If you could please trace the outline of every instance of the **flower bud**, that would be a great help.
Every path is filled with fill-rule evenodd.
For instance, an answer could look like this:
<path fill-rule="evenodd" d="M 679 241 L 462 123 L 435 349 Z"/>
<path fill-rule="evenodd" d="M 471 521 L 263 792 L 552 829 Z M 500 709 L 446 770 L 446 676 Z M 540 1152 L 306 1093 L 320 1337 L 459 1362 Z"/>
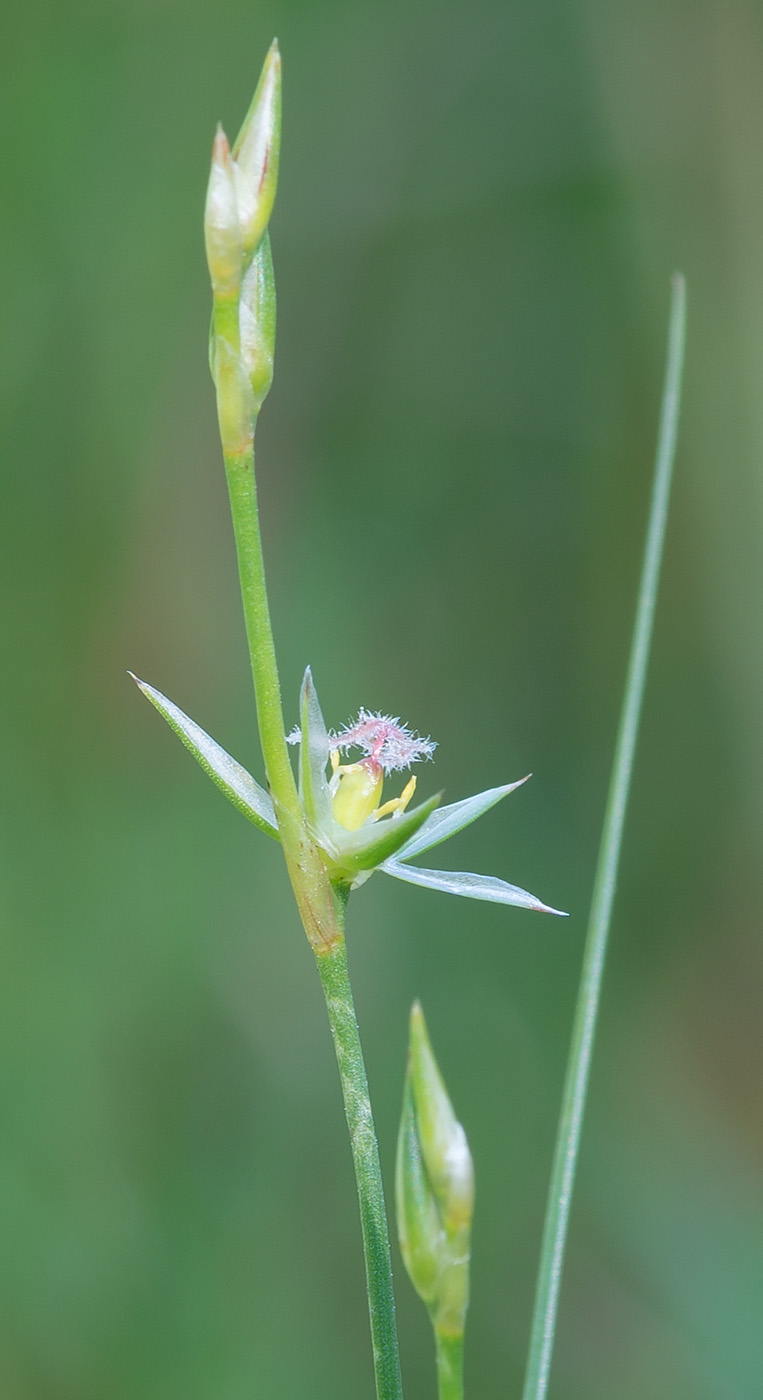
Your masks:
<path fill-rule="evenodd" d="M 259 411 L 272 384 L 274 357 L 276 321 L 276 295 L 269 235 L 266 231 L 243 278 L 239 307 L 240 353 L 242 365 L 250 383 L 255 411 Z"/>
<path fill-rule="evenodd" d="M 430 1310 L 437 1331 L 454 1337 L 462 1335 L 469 1294 L 470 1231 L 474 1194 L 472 1164 L 465 1133 L 456 1119 L 430 1046 L 421 1006 L 416 1002 L 411 1011 L 409 1057 L 398 1145 L 396 1176 L 396 1210 L 401 1253 L 414 1286 Z"/>
<path fill-rule="evenodd" d="M 281 61 L 277 42 L 275 39 L 267 55 L 253 100 L 233 148 L 234 176 L 245 258 L 250 257 L 258 246 L 269 221 L 276 193 L 281 129 Z"/>
<path fill-rule="evenodd" d="M 411 1077 L 419 1136 L 421 1140 L 423 1157 L 432 1187 L 438 1199 L 446 1227 L 455 1228 L 470 1223 L 473 1210 L 474 1190 L 472 1162 L 464 1130 L 456 1118 L 431 1047 L 421 1006 L 417 1001 L 411 1010 L 409 1072 Z"/>
<path fill-rule="evenodd" d="M 243 242 L 237 202 L 233 163 L 227 138 L 221 126 L 218 127 L 214 143 L 205 212 L 205 239 L 208 264 L 215 297 L 237 296 L 241 281 L 243 258 Z"/>

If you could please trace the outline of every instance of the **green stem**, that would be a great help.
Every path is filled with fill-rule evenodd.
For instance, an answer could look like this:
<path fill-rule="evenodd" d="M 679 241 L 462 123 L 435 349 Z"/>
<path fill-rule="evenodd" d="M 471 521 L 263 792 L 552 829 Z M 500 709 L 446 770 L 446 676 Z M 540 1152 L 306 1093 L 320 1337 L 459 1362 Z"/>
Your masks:
<path fill-rule="evenodd" d="M 342 938 L 340 913 L 320 855 L 303 822 L 301 808 L 285 738 L 278 673 L 268 603 L 257 506 L 253 447 L 241 453 L 224 455 L 238 561 L 239 576 L 263 756 L 275 806 L 286 861 L 303 925 L 313 948 L 324 953 Z"/>
<path fill-rule="evenodd" d="M 579 990 L 548 1197 L 523 1400 L 544 1400 L 548 1383 L 572 1193 L 580 1142 L 611 913 L 613 904 L 628 794 L 649 654 L 664 539 L 678 421 L 685 334 L 685 282 L 678 273 L 673 279 L 666 369 L 648 530 L 627 676 L 596 874 Z"/>
<path fill-rule="evenodd" d="M 457 1336 L 447 1335 L 435 1328 L 436 1352 L 439 1400 L 463 1400 L 463 1359 L 464 1339 L 463 1334 Z"/>
<path fill-rule="evenodd" d="M 378 1400 L 402 1400 L 402 1386 L 399 1362 L 388 1230 L 378 1149 L 363 1058 L 348 972 L 345 941 L 341 939 L 328 953 L 316 953 L 316 961 L 323 988 L 340 1075 L 358 1192 L 364 1253 L 377 1394 Z"/>
<path fill-rule="evenodd" d="M 298 796 L 285 739 L 280 688 L 268 603 L 257 504 L 253 445 L 240 454 L 225 454 L 225 465 L 237 554 L 240 584 L 257 709 L 260 737 L 268 778 L 277 806 L 298 821 L 300 812 Z"/>

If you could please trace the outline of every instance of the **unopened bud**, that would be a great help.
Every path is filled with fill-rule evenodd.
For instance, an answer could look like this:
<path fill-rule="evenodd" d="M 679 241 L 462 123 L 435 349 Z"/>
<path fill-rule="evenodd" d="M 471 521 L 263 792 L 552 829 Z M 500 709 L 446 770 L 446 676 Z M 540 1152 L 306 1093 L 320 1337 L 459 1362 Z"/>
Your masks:
<path fill-rule="evenodd" d="M 238 209 L 233 162 L 227 138 L 221 126 L 218 127 L 214 143 L 205 212 L 205 239 L 208 263 L 214 296 L 218 297 L 237 296 L 241 281 L 243 260 L 243 247 L 242 232 Z"/>
<path fill-rule="evenodd" d="M 252 103 L 233 148 L 234 175 L 245 257 L 249 257 L 258 246 L 269 221 L 276 193 L 281 129 L 281 61 L 277 41 L 274 40 L 266 58 Z"/>
<path fill-rule="evenodd" d="M 276 293 L 269 235 L 266 231 L 243 278 L 239 307 L 240 351 L 242 364 L 250 383 L 255 411 L 259 411 L 271 386 L 273 375 L 276 323 Z"/>
<path fill-rule="evenodd" d="M 421 1006 L 417 1001 L 412 1008 L 410 1022 L 410 1059 L 409 1066 L 423 1155 L 432 1187 L 438 1199 L 446 1226 L 456 1228 L 470 1222 L 473 1210 L 474 1190 L 472 1162 L 464 1130 L 456 1118 L 431 1047 Z"/>
<path fill-rule="evenodd" d="M 406 1267 L 416 1290 L 429 1308 L 435 1327 L 445 1335 L 460 1336 L 463 1332 L 469 1294 L 470 1230 L 474 1196 L 472 1161 L 465 1134 L 456 1119 L 431 1048 L 421 1007 L 416 1002 L 411 1012 L 409 1057 L 398 1145 L 396 1177 L 396 1210 L 400 1245 Z"/>

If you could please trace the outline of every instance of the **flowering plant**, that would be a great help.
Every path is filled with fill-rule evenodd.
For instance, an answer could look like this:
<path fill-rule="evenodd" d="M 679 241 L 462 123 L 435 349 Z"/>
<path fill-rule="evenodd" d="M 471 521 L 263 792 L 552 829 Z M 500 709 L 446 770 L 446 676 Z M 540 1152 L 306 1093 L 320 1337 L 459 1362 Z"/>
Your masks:
<path fill-rule="evenodd" d="M 523 778 L 443 806 L 438 793 L 411 808 L 417 779 L 411 775 L 399 795 L 382 802 L 384 779 L 434 755 L 435 744 L 390 716 L 362 709 L 355 720 L 337 730 L 327 730 L 309 667 L 299 696 L 299 724 L 286 735 L 266 589 L 254 471 L 254 440 L 257 418 L 272 381 L 275 341 L 275 291 L 268 227 L 276 191 L 280 142 L 281 62 L 275 42 L 267 56 L 251 107 L 232 149 L 221 127 L 215 136 L 205 215 L 205 238 L 213 297 L 210 350 L 267 789 L 168 698 L 135 676 L 138 686 L 225 795 L 259 830 L 281 844 L 300 914 L 320 976 L 337 1057 L 359 1197 L 378 1400 L 402 1400 L 387 1225 L 378 1150 L 346 959 L 345 918 L 348 899 L 377 870 L 403 881 L 466 897 L 559 914 L 526 891 L 495 876 L 421 868 L 410 861 L 462 830 L 527 780 Z M 601 851 L 544 1235 L 525 1400 L 542 1400 L 546 1388 L 564 1245 L 627 791 L 648 650 L 673 453 L 683 337 L 683 284 L 676 281 L 665 397 L 651 519 L 631 662 Z M 464 1130 L 456 1120 L 417 1002 L 411 1014 L 409 1057 L 397 1157 L 396 1200 L 401 1251 L 412 1282 L 429 1309 L 435 1335 L 440 1400 L 461 1400 L 463 1393 L 463 1335 L 469 1288 L 469 1245 L 473 1198 L 473 1166 Z M 299 747 L 296 776 L 288 747 Z"/>
<path fill-rule="evenodd" d="M 301 725 L 288 734 L 286 742 L 299 747 L 299 793 L 305 827 L 320 849 L 331 883 L 357 890 L 377 869 L 401 880 L 458 895 L 559 914 L 527 891 L 499 878 L 471 873 L 423 869 L 409 864 L 412 858 L 449 839 L 527 781 L 526 777 L 441 807 L 439 793 L 408 811 L 417 780 L 411 776 L 400 796 L 381 804 L 384 777 L 419 760 L 432 758 L 436 743 L 412 733 L 400 720 L 361 710 L 356 721 L 336 731 L 327 731 L 309 667 L 300 690 Z M 254 825 L 278 842 L 281 838 L 272 799 L 250 773 L 154 686 L 132 677 L 219 788 Z M 340 753 L 358 748 L 364 756 L 352 764 L 339 763 Z"/>

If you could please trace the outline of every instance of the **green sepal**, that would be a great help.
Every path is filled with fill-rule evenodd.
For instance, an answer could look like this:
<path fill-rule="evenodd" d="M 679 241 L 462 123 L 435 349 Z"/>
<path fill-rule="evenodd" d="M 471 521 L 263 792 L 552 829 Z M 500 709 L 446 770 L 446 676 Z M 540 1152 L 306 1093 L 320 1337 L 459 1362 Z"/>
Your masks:
<path fill-rule="evenodd" d="M 445 1234 L 423 1160 L 417 1127 L 411 1079 L 408 1071 L 405 1078 L 402 1110 L 397 1145 L 395 1184 L 395 1202 L 398 1239 L 406 1269 L 417 1293 L 429 1307 L 436 1301 L 437 1283 L 442 1267 L 442 1258 Z"/>
<path fill-rule="evenodd" d="M 240 360 L 249 379 L 257 412 L 261 408 L 272 384 L 275 348 L 276 324 L 276 291 L 270 239 L 266 229 L 243 279 L 239 303 Z"/>
<path fill-rule="evenodd" d="M 210 372 L 214 383 L 216 383 L 216 342 L 214 312 L 214 306 L 211 314 L 208 347 L 208 357 Z"/>
<path fill-rule="evenodd" d="M 336 874 L 340 879 L 346 877 L 350 879 L 359 872 L 374 869 L 400 849 L 403 844 L 410 839 L 439 804 L 442 794 L 438 793 L 408 813 L 383 819 L 377 823 L 368 822 L 356 832 L 347 832 L 336 823 L 332 824 L 334 833 L 341 832 L 341 844 L 336 843 L 334 851 L 327 852 L 336 868 Z"/>
<path fill-rule="evenodd" d="M 439 808 L 427 820 L 419 831 L 397 854 L 397 861 L 405 861 L 444 841 L 473 822 L 506 796 L 528 780 L 528 775 L 523 779 L 484 791 L 455 803 Z"/>
<path fill-rule="evenodd" d="M 268 794 L 245 769 L 199 726 L 172 702 L 152 686 L 142 681 L 132 673 L 128 672 L 140 690 L 164 718 L 205 772 L 238 810 L 260 830 L 275 840 L 281 841 L 272 801 Z"/>
<path fill-rule="evenodd" d="M 316 830 L 332 821 L 328 783 L 325 772 L 330 748 L 327 730 L 309 665 L 305 671 L 300 694 L 300 727 L 301 737 L 299 753 L 299 786 L 300 798 L 309 823 Z"/>

